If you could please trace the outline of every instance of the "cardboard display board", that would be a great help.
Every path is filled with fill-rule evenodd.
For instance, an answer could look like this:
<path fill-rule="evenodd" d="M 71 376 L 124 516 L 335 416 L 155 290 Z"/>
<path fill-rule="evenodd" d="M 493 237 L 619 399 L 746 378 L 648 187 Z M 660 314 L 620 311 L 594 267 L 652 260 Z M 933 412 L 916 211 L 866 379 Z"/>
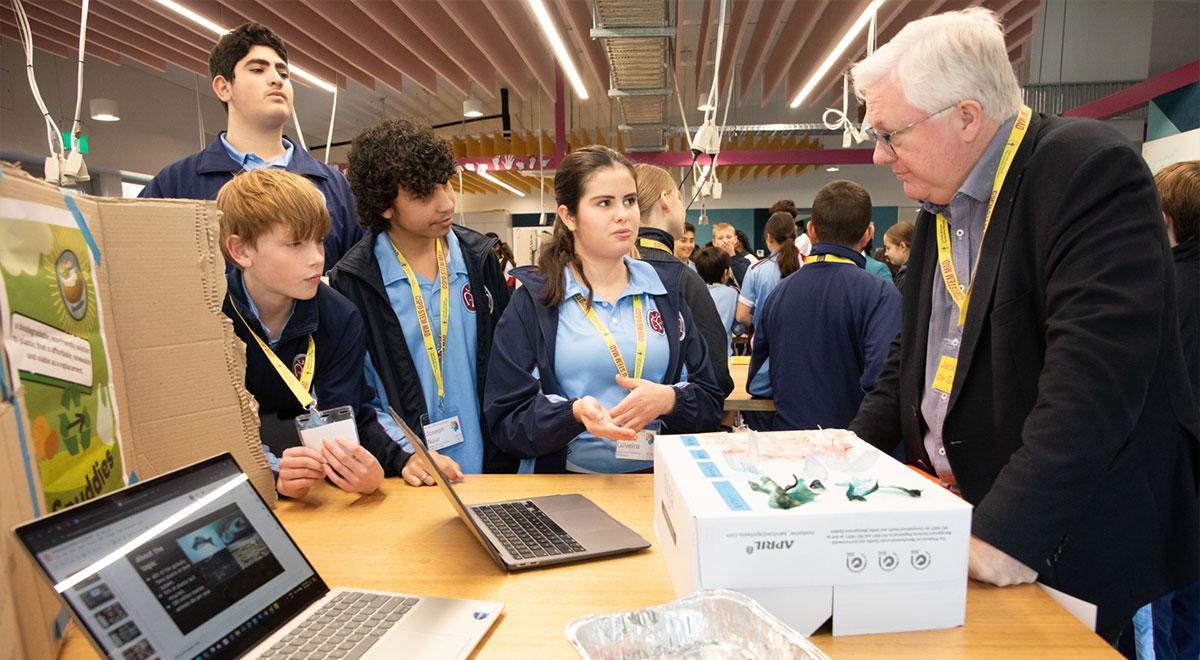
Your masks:
<path fill-rule="evenodd" d="M 225 292 L 224 262 L 218 248 L 215 203 L 179 200 L 129 200 L 72 196 L 72 201 L 88 227 L 100 255 L 88 272 L 99 307 L 115 410 L 119 474 L 100 475 L 105 481 L 123 479 L 118 483 L 151 477 L 224 451 L 230 451 L 268 503 L 275 503 L 274 481 L 259 442 L 257 405 L 244 387 L 244 347 L 220 308 Z M 7 646 L 0 656 L 54 657 L 54 618 L 59 609 L 51 592 L 26 559 L 7 530 L 57 506 L 43 494 L 40 464 L 50 452 L 40 446 L 56 436 L 30 424 L 19 379 L 11 383 L 12 361 L 6 354 L 2 366 L 6 386 L 0 397 L 0 525 L 4 538 L 0 545 L 0 568 L 9 577 L 0 586 L 0 639 L 21 641 Z M 71 213 L 63 191 L 7 165 L 0 165 L 0 207 L 50 215 Z M 79 261 L 89 263 L 90 250 Z"/>

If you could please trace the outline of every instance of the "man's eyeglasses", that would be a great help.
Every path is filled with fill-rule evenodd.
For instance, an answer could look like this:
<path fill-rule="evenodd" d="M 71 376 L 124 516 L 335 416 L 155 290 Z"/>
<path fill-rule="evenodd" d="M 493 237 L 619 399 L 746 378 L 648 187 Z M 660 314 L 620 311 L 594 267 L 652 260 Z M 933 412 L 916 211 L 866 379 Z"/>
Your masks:
<path fill-rule="evenodd" d="M 873 127 L 865 129 L 866 135 L 877 143 L 882 143 L 889 154 L 895 156 L 895 150 L 891 139 L 896 135 L 934 117 L 944 113 L 956 107 L 959 103 L 955 103 L 925 116 L 898 129 L 887 133 L 879 133 Z"/>

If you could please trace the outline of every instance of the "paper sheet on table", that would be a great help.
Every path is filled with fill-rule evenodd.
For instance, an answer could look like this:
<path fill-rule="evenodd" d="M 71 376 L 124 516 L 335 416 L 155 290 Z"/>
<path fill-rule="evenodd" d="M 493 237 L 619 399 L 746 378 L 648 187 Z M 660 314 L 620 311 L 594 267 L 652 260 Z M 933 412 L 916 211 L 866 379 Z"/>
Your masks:
<path fill-rule="evenodd" d="M 1065 609 L 1079 620 L 1092 631 L 1096 631 L 1097 606 L 1081 599 L 1069 595 L 1039 582 L 1037 584 Z"/>

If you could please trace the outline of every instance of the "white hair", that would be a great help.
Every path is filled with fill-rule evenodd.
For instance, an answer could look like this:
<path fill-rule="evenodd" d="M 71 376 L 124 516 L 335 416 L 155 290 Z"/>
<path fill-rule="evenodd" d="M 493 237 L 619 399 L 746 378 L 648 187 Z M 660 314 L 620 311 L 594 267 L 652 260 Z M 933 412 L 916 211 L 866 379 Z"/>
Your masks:
<path fill-rule="evenodd" d="M 990 9 L 975 8 L 930 16 L 908 24 L 890 41 L 851 69 L 857 97 L 862 101 L 871 86 L 890 75 L 910 105 L 926 112 L 933 112 L 965 100 L 976 100 L 981 104 L 984 114 L 993 119 L 1001 121 L 1017 113 L 1022 103 L 1022 94 L 1008 57 L 1004 36 L 998 17 Z"/>

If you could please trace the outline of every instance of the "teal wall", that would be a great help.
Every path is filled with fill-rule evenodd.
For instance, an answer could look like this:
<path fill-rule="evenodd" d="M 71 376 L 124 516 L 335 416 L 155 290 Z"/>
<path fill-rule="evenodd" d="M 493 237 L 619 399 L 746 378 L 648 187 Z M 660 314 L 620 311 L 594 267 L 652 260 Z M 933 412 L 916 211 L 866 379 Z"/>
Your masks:
<path fill-rule="evenodd" d="M 686 220 L 696 226 L 696 244 L 700 248 L 712 240 L 712 227 L 723 222 L 729 223 L 737 229 L 743 230 L 754 244 L 755 249 L 764 249 L 761 226 L 765 223 L 766 209 L 712 209 L 706 211 L 708 225 L 698 225 L 698 219 L 700 214 L 699 210 L 688 210 Z M 878 206 L 872 208 L 872 220 L 876 228 L 875 237 L 873 247 L 882 247 L 882 235 L 891 227 L 897 223 L 899 210 L 896 206 Z M 810 209 L 799 209 L 798 219 L 806 222 L 810 217 Z M 762 223 L 756 223 L 756 216 L 762 216 Z"/>

